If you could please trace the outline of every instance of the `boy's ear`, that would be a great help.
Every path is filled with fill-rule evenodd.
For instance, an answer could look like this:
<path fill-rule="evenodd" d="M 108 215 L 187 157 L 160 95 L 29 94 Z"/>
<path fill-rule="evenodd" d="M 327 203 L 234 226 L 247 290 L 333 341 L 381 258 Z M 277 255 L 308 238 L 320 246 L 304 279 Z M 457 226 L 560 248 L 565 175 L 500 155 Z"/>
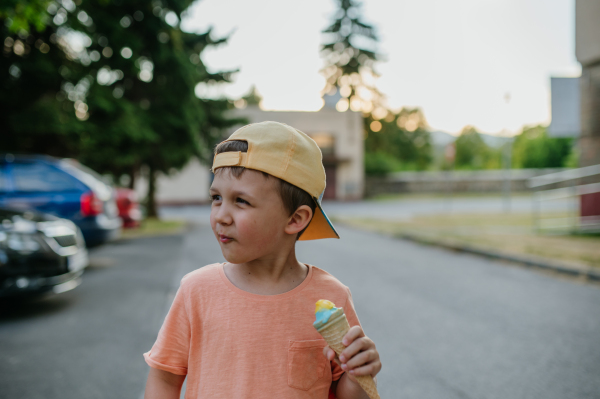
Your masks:
<path fill-rule="evenodd" d="M 311 220 L 313 215 L 312 209 L 306 205 L 301 205 L 290 217 L 286 226 L 285 231 L 289 235 L 296 234 L 304 230 Z"/>

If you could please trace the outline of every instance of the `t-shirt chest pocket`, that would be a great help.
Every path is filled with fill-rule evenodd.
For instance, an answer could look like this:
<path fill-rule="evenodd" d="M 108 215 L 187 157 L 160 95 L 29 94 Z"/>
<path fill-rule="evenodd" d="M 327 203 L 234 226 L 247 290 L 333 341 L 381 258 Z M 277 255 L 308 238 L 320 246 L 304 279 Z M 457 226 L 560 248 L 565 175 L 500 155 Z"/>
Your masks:
<path fill-rule="evenodd" d="M 288 352 L 288 386 L 303 390 L 309 390 L 318 380 L 324 376 L 326 369 L 329 363 L 323 354 L 323 348 L 327 345 L 323 339 L 314 340 L 290 341 Z"/>

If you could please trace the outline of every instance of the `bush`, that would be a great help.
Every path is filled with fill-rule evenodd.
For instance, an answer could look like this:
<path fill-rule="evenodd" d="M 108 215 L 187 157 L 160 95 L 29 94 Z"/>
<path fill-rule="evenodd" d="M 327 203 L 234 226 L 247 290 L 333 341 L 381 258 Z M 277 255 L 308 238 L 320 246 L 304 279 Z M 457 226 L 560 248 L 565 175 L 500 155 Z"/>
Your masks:
<path fill-rule="evenodd" d="M 372 176 L 383 176 L 387 174 L 401 169 L 402 167 L 401 163 L 396 159 L 390 155 L 382 152 L 378 152 L 372 153 L 367 152 L 364 159 L 365 165 L 365 174 Z"/>
<path fill-rule="evenodd" d="M 573 162 L 577 154 L 571 155 L 574 150 L 573 145 L 573 139 L 569 138 L 552 138 L 547 135 L 546 127 L 542 126 L 529 127 L 524 128 L 521 134 L 516 137 L 513 146 L 513 167 L 520 168 L 555 168 L 564 167 Z"/>

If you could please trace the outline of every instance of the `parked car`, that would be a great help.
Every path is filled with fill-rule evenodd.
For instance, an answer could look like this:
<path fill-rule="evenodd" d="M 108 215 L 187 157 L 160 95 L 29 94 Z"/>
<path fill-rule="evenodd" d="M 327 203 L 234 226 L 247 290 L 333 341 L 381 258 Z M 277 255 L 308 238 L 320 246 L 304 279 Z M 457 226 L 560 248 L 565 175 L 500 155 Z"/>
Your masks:
<path fill-rule="evenodd" d="M 88 255 L 81 231 L 73 222 L 50 215 L 29 211 L 17 211 L 0 208 L 0 298 L 23 296 L 51 291 L 58 293 L 64 292 L 79 286 L 84 268 L 88 266 Z"/>
<path fill-rule="evenodd" d="M 72 160 L 39 155 L 24 155 L 0 154 L 0 207 L 23 210 L 33 210 L 73 221 L 81 230 L 88 247 L 100 244 L 115 238 L 120 234 L 122 222 L 118 215 L 115 190 L 109 185 L 95 172 Z"/>
<path fill-rule="evenodd" d="M 132 228 L 139 227 L 142 217 L 142 213 L 140 209 L 139 202 L 137 194 L 134 190 L 126 188 L 116 188 L 116 201 L 119 215 L 123 221 L 123 228 Z"/>

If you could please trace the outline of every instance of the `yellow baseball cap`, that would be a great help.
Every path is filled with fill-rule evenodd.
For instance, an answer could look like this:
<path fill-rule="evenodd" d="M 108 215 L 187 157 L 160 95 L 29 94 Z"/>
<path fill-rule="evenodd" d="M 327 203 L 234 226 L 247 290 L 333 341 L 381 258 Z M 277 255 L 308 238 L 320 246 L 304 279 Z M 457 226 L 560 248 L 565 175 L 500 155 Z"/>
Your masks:
<path fill-rule="evenodd" d="M 212 168 L 213 172 L 220 167 L 239 166 L 264 172 L 281 179 L 305 191 L 312 196 L 317 206 L 311 222 L 298 240 L 312 240 L 326 238 L 339 238 L 338 234 L 322 208 L 320 202 L 326 186 L 325 171 L 322 162 L 322 154 L 316 142 L 304 133 L 290 126 L 277 122 L 268 121 L 246 125 L 242 127 L 233 133 L 226 141 L 245 141 L 248 145 L 248 152 L 226 152 L 215 155 Z"/>

